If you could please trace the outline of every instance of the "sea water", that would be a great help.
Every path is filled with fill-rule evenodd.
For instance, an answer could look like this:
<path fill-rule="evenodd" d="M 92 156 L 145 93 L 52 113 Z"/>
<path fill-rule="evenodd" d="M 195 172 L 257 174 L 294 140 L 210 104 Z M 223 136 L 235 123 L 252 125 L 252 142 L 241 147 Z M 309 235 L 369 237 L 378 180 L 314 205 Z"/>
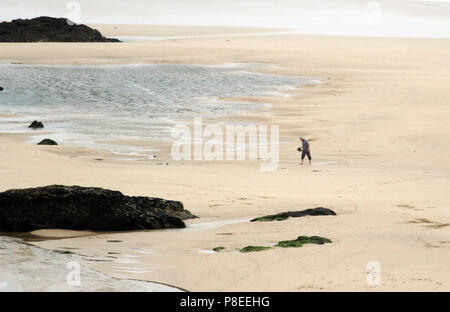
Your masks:
<path fill-rule="evenodd" d="M 88 268 L 79 259 L 81 256 L 77 254 L 69 255 L 36 247 L 25 243 L 19 239 L 0 235 L 0 292 L 34 291 L 49 292 L 76 292 L 80 291 L 99 292 L 126 292 L 130 291 L 149 292 L 167 292 L 180 291 L 176 288 L 167 286 L 160 284 L 148 282 L 113 278 Z M 80 266 L 76 269 L 79 274 L 79 278 L 71 278 L 74 271 L 73 263 L 78 263 Z"/>
<path fill-rule="evenodd" d="M 107 148 L 116 153 L 152 154 L 151 150 L 128 146 L 128 150 L 124 151 L 123 145 L 106 144 L 103 142 L 135 140 L 170 140 L 171 129 L 181 120 L 192 120 L 195 116 L 204 118 L 239 114 L 245 111 L 257 109 L 270 104 L 251 101 L 226 101 L 221 98 L 229 98 L 255 96 L 283 96 L 283 91 L 310 84 L 319 83 L 317 79 L 283 75 L 266 74 L 254 72 L 259 69 L 267 69 L 273 65 L 257 64 L 231 64 L 219 66 L 184 65 L 171 64 L 157 65 L 91 66 L 39 66 L 4 64 L 0 66 L 0 84 L 5 90 L 0 93 L 0 112 L 4 115 L 0 120 L 0 132 L 32 132 L 35 136 L 31 143 L 35 143 L 47 136 L 65 145 Z M 41 120 L 46 127 L 38 132 L 26 128 L 32 120 Z M 44 131 L 52 134 L 40 134 Z"/>

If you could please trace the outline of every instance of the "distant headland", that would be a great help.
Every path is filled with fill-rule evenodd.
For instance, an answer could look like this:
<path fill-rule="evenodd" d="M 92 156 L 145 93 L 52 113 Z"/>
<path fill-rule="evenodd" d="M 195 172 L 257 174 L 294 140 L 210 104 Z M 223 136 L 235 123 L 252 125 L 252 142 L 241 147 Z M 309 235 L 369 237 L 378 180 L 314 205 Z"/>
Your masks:
<path fill-rule="evenodd" d="M 121 42 L 117 39 L 104 37 L 99 31 L 82 24 L 76 24 L 65 18 L 42 17 L 38 17 L 33 19 L 18 19 L 7 22 L 0 23 L 0 42 Z"/>

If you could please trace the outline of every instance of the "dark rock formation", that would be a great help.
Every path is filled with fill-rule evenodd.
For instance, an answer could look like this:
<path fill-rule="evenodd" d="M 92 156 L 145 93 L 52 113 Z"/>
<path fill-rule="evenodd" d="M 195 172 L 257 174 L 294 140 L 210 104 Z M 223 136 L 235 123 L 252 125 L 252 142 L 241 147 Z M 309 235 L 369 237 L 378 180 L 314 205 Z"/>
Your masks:
<path fill-rule="evenodd" d="M 317 208 L 308 209 L 301 211 L 293 211 L 285 212 L 277 214 L 265 216 L 256 218 L 251 220 L 251 222 L 260 221 L 282 221 L 287 219 L 291 217 L 295 218 L 300 217 L 308 216 L 331 215 L 336 215 L 336 214 L 333 210 L 326 208 L 321 207 L 317 207 Z"/>
<path fill-rule="evenodd" d="M 35 129 L 41 128 L 44 128 L 44 126 L 42 122 L 38 121 L 34 120 L 36 121 L 34 121 L 27 127 Z"/>
<path fill-rule="evenodd" d="M 53 141 L 55 140 L 47 139 L 45 139 L 43 140 L 36 145 L 58 145 L 57 142 Z"/>
<path fill-rule="evenodd" d="M 72 23 L 65 18 L 40 17 L 27 20 L 22 19 L 12 20 L 14 21 L 0 23 L 0 42 L 121 42 L 117 39 L 112 39 L 104 37 L 99 31 L 82 24 L 79 25 Z"/>
<path fill-rule="evenodd" d="M 100 188 L 53 185 L 44 187 L 12 190 L 0 193 L 0 231 L 28 232 L 38 229 L 52 228 L 82 230 L 128 230 L 174 228 L 185 228 L 184 219 L 197 218 L 184 208 L 181 202 L 148 197 L 135 197 L 125 196 L 120 192 Z"/>
<path fill-rule="evenodd" d="M 4 88 L 0 86 L 0 91 L 3 91 L 4 89 Z"/>

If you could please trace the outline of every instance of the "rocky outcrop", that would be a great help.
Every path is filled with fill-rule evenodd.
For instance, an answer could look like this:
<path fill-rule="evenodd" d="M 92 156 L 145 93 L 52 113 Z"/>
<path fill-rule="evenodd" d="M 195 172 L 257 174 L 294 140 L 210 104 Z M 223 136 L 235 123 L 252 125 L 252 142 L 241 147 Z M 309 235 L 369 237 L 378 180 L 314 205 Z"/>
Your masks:
<path fill-rule="evenodd" d="M 117 39 L 112 39 L 104 37 L 99 31 L 82 24 L 77 25 L 64 18 L 39 17 L 32 19 L 19 19 L 8 22 L 0 23 L 0 42 L 121 42 Z"/>
<path fill-rule="evenodd" d="M 294 218 L 308 216 L 332 215 L 336 215 L 336 214 L 333 210 L 326 208 L 321 207 L 317 207 L 317 208 L 308 209 L 300 211 L 293 211 L 285 212 L 277 214 L 260 217 L 251 220 L 251 222 L 260 221 L 282 221 L 287 219 L 291 217 Z"/>
<path fill-rule="evenodd" d="M 36 121 L 36 120 L 32 122 L 28 127 L 33 129 L 44 128 L 44 126 L 42 122 L 38 121 Z"/>
<path fill-rule="evenodd" d="M 52 228 L 80 230 L 132 230 L 170 228 L 181 228 L 185 227 L 183 220 L 197 218 L 184 208 L 182 202 L 149 197 L 137 197 L 125 196 L 121 192 L 101 188 L 72 186 L 53 185 L 44 187 L 12 190 L 0 193 L 0 231 L 28 232 L 39 229 Z"/>
<path fill-rule="evenodd" d="M 49 139 L 43 139 L 42 141 L 37 144 L 38 145 L 58 145 L 56 141 Z"/>
<path fill-rule="evenodd" d="M 4 89 L 4 88 L 0 86 L 0 91 L 3 91 Z"/>

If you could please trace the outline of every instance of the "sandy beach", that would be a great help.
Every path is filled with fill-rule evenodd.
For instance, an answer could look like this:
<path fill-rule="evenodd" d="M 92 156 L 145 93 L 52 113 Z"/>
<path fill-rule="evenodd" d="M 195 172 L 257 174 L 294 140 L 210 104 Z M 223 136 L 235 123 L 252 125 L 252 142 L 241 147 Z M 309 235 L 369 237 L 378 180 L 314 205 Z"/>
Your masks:
<path fill-rule="evenodd" d="M 189 64 L 262 63 L 277 65 L 261 71 L 277 74 L 322 78 L 322 84 L 289 91 L 289 97 L 245 99 L 253 101 L 270 101 L 273 107 L 220 119 L 252 123 L 280 125 L 280 160 L 278 171 L 260 172 L 260 163 L 253 161 L 172 161 L 167 142 L 150 142 L 159 149 L 154 162 L 137 162 L 113 160 L 103 151 L 65 146 L 47 147 L 25 144 L 27 137 L 21 134 L 0 134 L 0 191 L 54 184 L 96 186 L 118 190 L 125 194 L 158 197 L 182 201 L 187 209 L 200 218 L 188 221 L 187 229 L 109 233 L 82 234 L 54 232 L 56 239 L 33 242 L 38 246 L 50 249 L 68 248 L 91 258 L 117 252 L 117 258 L 108 262 L 81 260 L 83 265 L 111 276 L 159 282 L 191 291 L 450 291 L 450 285 L 450 186 L 450 148 L 449 144 L 450 122 L 449 94 L 450 74 L 450 39 L 392 38 L 371 38 L 286 34 L 225 37 L 226 33 L 235 34 L 264 33 L 272 30 L 211 27 L 95 25 L 105 36 L 188 36 L 221 35 L 216 37 L 161 40 L 152 42 L 102 43 L 0 43 L 0 61 L 11 61 L 25 64 L 88 65 L 166 63 Z M 282 240 L 294 239 L 300 235 L 318 235 L 331 239 L 333 243 L 320 246 L 308 245 L 301 248 L 279 248 L 253 253 L 241 253 L 236 250 L 249 245 L 271 246 Z M 338 216 L 293 218 L 277 222 L 248 222 L 251 218 L 286 211 L 301 210 L 314 207 L 326 207 L 334 210 Z M 299 166 L 298 139 L 302 135 L 310 140 L 314 165 Z M 368 262 L 377 261 L 381 267 L 381 285 L 367 285 Z M 44 237 L 52 237 L 52 230 L 35 233 Z M 211 253 L 211 248 L 224 246 L 226 251 Z"/>

